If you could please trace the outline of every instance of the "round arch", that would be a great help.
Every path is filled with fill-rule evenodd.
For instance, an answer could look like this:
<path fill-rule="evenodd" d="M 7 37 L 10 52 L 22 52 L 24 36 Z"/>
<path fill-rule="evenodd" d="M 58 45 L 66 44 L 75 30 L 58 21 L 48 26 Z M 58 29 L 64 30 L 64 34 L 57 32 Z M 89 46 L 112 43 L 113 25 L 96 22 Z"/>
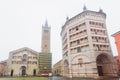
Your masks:
<path fill-rule="evenodd" d="M 97 66 L 98 76 L 108 76 L 112 74 L 113 72 L 113 64 L 112 59 L 110 55 L 103 53 L 105 54 L 99 54 L 96 58 L 96 62 Z"/>
<path fill-rule="evenodd" d="M 22 77 L 23 76 L 27 75 L 26 74 L 26 66 L 21 66 Z"/>
<path fill-rule="evenodd" d="M 77 55 L 72 58 L 71 63 L 72 63 L 71 66 L 71 71 L 72 69 L 71 73 L 72 71 L 72 76 L 79 77 L 87 76 L 88 70 L 87 72 L 88 69 L 87 68 L 91 68 L 90 63 L 90 59 L 87 55 L 81 54 L 79 55 Z M 88 67 L 88 66 L 89 66 L 90 67 Z"/>

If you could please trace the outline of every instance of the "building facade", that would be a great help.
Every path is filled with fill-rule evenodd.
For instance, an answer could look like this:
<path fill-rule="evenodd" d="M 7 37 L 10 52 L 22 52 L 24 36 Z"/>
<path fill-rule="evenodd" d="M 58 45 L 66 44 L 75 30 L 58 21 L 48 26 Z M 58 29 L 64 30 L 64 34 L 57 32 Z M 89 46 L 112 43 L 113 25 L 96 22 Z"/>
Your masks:
<path fill-rule="evenodd" d="M 109 41 L 106 26 L 106 15 L 101 8 L 98 12 L 96 11 L 87 10 L 86 6 L 84 6 L 83 10 L 84 11 L 79 14 L 69 19 L 68 16 L 65 23 L 62 27 L 61 35 L 62 39 L 63 63 L 63 76 L 70 77 L 94 77 L 109 76 L 113 76 L 117 75 L 115 73 L 113 57 Z"/>
<path fill-rule="evenodd" d="M 48 76 L 50 72 L 51 74 L 52 70 L 52 55 L 50 51 L 50 35 L 51 27 L 48 26 L 48 22 L 46 21 L 44 26 L 42 26 L 42 44 L 41 42 L 42 51 L 43 52 L 39 53 L 39 75 L 42 76 Z"/>
<path fill-rule="evenodd" d="M 116 72 L 119 77 L 120 74 L 120 61 L 118 56 L 114 56 L 115 68 Z"/>
<path fill-rule="evenodd" d="M 10 52 L 8 62 L 8 75 L 11 76 L 35 76 L 38 72 L 38 52 L 35 51 L 29 48 L 25 47 L 24 48 L 18 49 Z"/>
<path fill-rule="evenodd" d="M 0 76 L 6 76 L 7 72 L 7 60 L 0 62 Z"/>
<path fill-rule="evenodd" d="M 118 54 L 119 55 L 115 57 L 115 61 L 116 69 L 117 73 L 120 73 L 120 31 L 117 32 L 112 35 L 114 37 L 117 50 Z"/>
<path fill-rule="evenodd" d="M 63 71 L 63 60 L 60 60 L 60 61 L 55 64 L 54 64 L 52 72 L 53 72 L 53 75 L 62 76 L 63 74 L 62 75 Z"/>

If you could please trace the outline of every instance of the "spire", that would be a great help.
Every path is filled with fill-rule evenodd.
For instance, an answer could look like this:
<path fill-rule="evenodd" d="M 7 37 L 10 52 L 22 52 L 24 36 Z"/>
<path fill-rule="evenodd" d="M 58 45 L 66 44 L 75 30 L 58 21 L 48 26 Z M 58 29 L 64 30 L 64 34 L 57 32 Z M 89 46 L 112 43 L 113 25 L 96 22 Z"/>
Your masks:
<path fill-rule="evenodd" d="M 84 4 L 83 11 L 86 11 L 87 9 L 85 5 Z"/>
<path fill-rule="evenodd" d="M 66 20 L 66 21 L 70 19 L 69 18 L 67 15 Z"/>
<path fill-rule="evenodd" d="M 43 26 L 48 27 L 48 22 L 46 18 L 45 25 Z"/>
<path fill-rule="evenodd" d="M 99 12 L 103 13 L 102 12 L 104 11 L 100 8 L 99 7 Z"/>

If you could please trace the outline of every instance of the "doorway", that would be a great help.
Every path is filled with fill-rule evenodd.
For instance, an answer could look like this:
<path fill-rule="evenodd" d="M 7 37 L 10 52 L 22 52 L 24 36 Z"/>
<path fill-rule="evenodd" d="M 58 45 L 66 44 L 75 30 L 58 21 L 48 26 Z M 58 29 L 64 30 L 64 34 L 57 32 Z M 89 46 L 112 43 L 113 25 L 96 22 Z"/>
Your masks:
<path fill-rule="evenodd" d="M 113 68 L 112 67 L 113 65 L 109 56 L 105 54 L 101 54 L 97 56 L 96 60 L 97 66 L 96 64 L 98 75 L 99 76 L 110 76 L 111 74 L 112 71 L 113 73 Z"/>
<path fill-rule="evenodd" d="M 36 69 L 34 69 L 33 72 L 33 76 L 36 76 Z"/>
<path fill-rule="evenodd" d="M 11 70 L 11 78 L 13 76 L 14 70 Z"/>
<path fill-rule="evenodd" d="M 103 73 L 103 71 L 102 66 L 97 66 L 98 72 L 99 77 L 100 76 L 104 76 Z"/>
<path fill-rule="evenodd" d="M 25 76 L 26 74 L 26 67 L 24 66 L 21 67 L 22 71 L 22 76 Z"/>

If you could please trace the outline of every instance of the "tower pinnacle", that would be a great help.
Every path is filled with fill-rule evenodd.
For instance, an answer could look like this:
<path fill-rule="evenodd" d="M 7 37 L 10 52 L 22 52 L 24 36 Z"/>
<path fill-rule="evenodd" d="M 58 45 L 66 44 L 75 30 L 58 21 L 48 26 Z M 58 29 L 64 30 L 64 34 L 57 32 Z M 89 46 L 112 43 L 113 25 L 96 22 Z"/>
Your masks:
<path fill-rule="evenodd" d="M 87 10 L 86 5 L 84 5 L 83 10 L 84 11 L 86 11 Z"/>
<path fill-rule="evenodd" d="M 46 18 L 45 25 L 43 26 L 48 27 L 48 22 Z"/>
<path fill-rule="evenodd" d="M 66 20 L 66 21 L 70 19 L 69 18 L 67 15 Z"/>
<path fill-rule="evenodd" d="M 99 7 L 99 12 L 103 13 L 102 12 L 104 11 L 100 8 Z"/>

